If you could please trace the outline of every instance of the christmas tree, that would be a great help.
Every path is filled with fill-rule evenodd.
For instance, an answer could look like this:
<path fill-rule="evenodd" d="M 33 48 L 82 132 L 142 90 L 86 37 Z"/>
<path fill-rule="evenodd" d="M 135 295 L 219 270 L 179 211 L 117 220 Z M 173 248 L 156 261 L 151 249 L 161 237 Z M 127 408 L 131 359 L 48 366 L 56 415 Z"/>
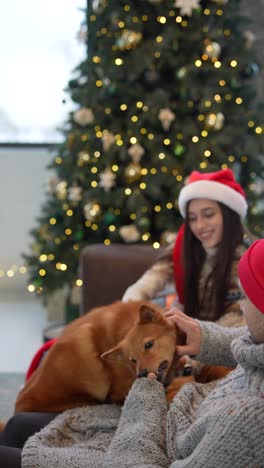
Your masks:
<path fill-rule="evenodd" d="M 101 242 L 107 245 L 116 242 L 148 242 L 156 248 L 171 241 L 182 221 L 177 206 L 177 199 L 186 177 L 192 170 L 209 171 L 231 167 L 247 193 L 250 207 L 248 219 L 249 226 L 257 235 L 264 234 L 260 221 L 263 216 L 263 188 L 261 181 L 264 171 L 261 155 L 263 148 L 263 122 L 260 117 L 263 106 L 255 97 L 254 77 L 259 71 L 254 49 L 254 38 L 248 20 L 240 13 L 240 0 L 156 0 L 126 1 L 94 0 L 88 2 L 83 31 L 87 45 L 87 58 L 78 67 L 68 85 L 69 95 L 78 108 L 71 112 L 63 130 L 64 142 L 58 148 L 50 167 L 57 174 L 50 179 L 50 189 L 37 226 L 32 232 L 34 240 L 31 253 L 26 255 L 30 276 L 30 290 L 38 292 L 45 298 L 53 291 L 66 285 L 69 292 L 81 285 L 78 272 L 80 250 L 86 245 Z"/>

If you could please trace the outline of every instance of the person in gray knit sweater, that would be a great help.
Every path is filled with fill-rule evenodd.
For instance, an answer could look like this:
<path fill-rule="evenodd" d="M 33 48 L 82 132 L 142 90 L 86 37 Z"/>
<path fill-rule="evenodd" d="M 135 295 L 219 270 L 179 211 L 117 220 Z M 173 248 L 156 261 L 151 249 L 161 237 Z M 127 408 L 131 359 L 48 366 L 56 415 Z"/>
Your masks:
<path fill-rule="evenodd" d="M 226 327 L 240 327 L 243 321 L 243 315 L 240 309 L 240 302 L 241 294 L 238 287 L 237 265 L 240 259 L 253 239 L 251 235 L 246 234 L 242 220 L 247 214 L 247 203 L 243 189 L 237 182 L 231 169 L 225 169 L 214 172 L 204 173 L 193 171 L 188 178 L 188 182 L 181 190 L 178 201 L 180 211 L 185 221 L 179 230 L 175 244 L 170 246 L 166 251 L 142 277 L 126 291 L 122 299 L 124 301 L 136 299 L 158 301 L 166 299 L 166 305 L 169 306 L 168 299 L 164 290 L 170 284 L 175 283 L 177 293 L 175 302 L 175 306 L 182 309 L 186 314 L 201 320 L 214 321 Z M 16 466 L 20 466 L 21 449 L 27 438 L 49 423 L 57 415 L 46 413 L 38 413 L 20 413 L 13 416 L 8 422 L 3 433 L 0 434 L 0 460 L 5 450 L 7 457 L 13 458 L 16 451 L 17 461 Z M 199 374 L 202 368 L 202 363 L 191 361 L 194 376 Z"/>
<path fill-rule="evenodd" d="M 25 444 L 22 454 L 22 468 L 61 468 L 67 466 L 74 468 L 162 468 L 227 468 L 260 468 L 264 466 L 264 446 L 263 442 L 264 430 L 264 239 L 254 242 L 239 262 L 239 275 L 241 286 L 245 296 L 241 304 L 247 327 L 227 328 L 214 323 L 198 321 L 177 310 L 166 313 L 168 320 L 173 320 L 186 335 L 186 345 L 177 347 L 178 356 L 188 354 L 210 364 L 219 364 L 237 367 L 224 379 L 206 384 L 191 383 L 185 385 L 175 397 L 172 403 L 168 406 L 165 389 L 153 373 L 134 382 L 122 409 L 117 405 L 101 405 L 70 410 L 60 415 L 37 434 L 33 435 Z"/>

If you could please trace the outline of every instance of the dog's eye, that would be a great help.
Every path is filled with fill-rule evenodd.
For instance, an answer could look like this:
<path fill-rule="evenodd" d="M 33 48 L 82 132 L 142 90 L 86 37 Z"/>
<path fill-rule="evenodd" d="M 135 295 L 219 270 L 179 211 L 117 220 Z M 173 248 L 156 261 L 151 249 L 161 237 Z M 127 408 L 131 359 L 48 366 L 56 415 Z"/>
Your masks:
<path fill-rule="evenodd" d="M 136 364 L 137 362 L 138 361 L 134 358 L 130 358 L 130 360 L 131 362 Z"/>
<path fill-rule="evenodd" d="M 148 349 L 152 348 L 154 345 L 154 341 L 152 340 L 146 343 L 145 344 L 144 348 L 147 350 Z"/>

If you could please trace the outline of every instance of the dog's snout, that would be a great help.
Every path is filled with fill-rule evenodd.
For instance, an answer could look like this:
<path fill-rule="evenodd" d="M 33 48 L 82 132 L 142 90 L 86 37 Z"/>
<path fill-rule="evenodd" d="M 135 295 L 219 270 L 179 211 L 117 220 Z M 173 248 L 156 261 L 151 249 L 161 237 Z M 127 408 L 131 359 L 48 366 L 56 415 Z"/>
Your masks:
<path fill-rule="evenodd" d="M 146 369 L 144 369 L 140 371 L 137 376 L 139 378 L 143 377 L 147 377 L 148 373 L 148 370 Z"/>

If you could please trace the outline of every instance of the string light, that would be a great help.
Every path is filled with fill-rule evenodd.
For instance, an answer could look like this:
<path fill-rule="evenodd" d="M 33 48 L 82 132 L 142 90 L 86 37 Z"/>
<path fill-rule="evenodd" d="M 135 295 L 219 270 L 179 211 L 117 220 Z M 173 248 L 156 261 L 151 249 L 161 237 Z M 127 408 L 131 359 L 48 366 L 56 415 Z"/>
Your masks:
<path fill-rule="evenodd" d="M 229 155 L 228 158 L 228 159 L 230 162 L 234 162 L 235 161 L 235 157 L 233 155 Z"/>

